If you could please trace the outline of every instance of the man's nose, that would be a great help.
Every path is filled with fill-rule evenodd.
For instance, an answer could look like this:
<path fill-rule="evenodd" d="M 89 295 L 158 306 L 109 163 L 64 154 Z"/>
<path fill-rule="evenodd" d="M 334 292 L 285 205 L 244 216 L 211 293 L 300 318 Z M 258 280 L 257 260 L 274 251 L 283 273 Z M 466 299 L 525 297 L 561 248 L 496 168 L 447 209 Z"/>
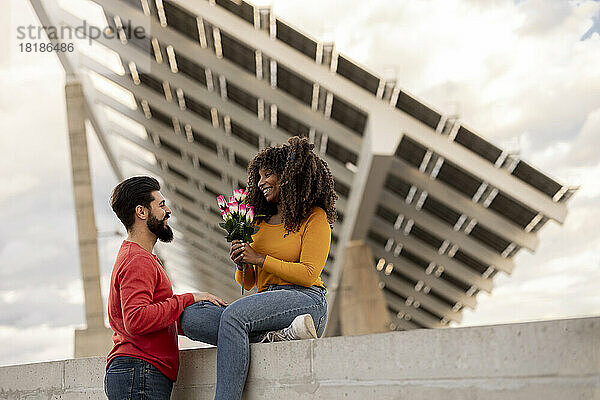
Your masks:
<path fill-rule="evenodd" d="M 172 210 L 167 206 L 165 206 L 165 209 L 166 213 L 170 215 L 171 213 L 172 215 Z"/>

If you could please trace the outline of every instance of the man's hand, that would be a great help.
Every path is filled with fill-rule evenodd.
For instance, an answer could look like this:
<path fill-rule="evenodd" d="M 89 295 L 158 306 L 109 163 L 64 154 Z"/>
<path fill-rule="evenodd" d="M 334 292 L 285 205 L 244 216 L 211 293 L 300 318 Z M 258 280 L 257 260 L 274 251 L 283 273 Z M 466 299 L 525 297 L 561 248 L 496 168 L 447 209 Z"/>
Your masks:
<path fill-rule="evenodd" d="M 194 299 L 194 303 L 196 303 L 202 301 L 208 301 L 218 306 L 228 306 L 227 302 L 212 294 L 207 292 L 193 292 Z"/>

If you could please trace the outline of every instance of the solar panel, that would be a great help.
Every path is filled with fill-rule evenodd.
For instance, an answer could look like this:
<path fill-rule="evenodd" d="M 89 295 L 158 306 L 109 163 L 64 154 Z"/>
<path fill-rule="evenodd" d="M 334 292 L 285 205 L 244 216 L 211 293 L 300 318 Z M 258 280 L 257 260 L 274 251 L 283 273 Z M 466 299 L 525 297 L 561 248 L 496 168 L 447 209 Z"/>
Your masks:
<path fill-rule="evenodd" d="M 234 160 L 235 164 L 241 168 L 246 169 L 247 169 L 249 162 L 246 158 L 236 153 L 234 156 Z"/>
<path fill-rule="evenodd" d="M 334 188 L 347 208 L 355 197 L 364 198 L 376 197 L 368 208 L 370 221 L 364 229 L 374 254 L 386 256 L 395 264 L 382 279 L 397 282 L 384 288 L 397 309 L 409 307 L 415 318 L 403 326 L 425 327 L 442 324 L 456 317 L 459 302 L 474 308 L 476 293 L 488 289 L 487 282 L 497 272 L 483 256 L 492 253 L 512 258 L 530 238 L 528 231 L 537 232 L 549 219 L 544 210 L 516 193 L 494 191 L 494 175 L 468 172 L 459 160 L 448 161 L 440 157 L 435 142 L 425 147 L 421 135 L 435 134 L 443 115 L 402 90 L 393 82 L 386 82 L 382 92 L 382 80 L 347 57 L 336 53 L 333 43 L 319 43 L 279 19 L 274 19 L 276 37 L 266 41 L 254 39 L 270 34 L 271 15 L 269 9 L 258 9 L 243 0 L 217 0 L 210 18 L 197 14 L 205 3 L 162 0 L 164 15 L 159 15 L 160 2 L 148 2 L 153 21 L 162 22 L 164 26 L 151 32 L 154 36 L 115 47 L 125 64 L 131 58 L 140 61 L 129 53 L 131 45 L 147 54 L 149 67 L 137 72 L 140 85 L 124 85 L 131 88 L 139 110 L 118 109 L 144 126 L 150 136 L 142 143 L 134 142 L 157 157 L 156 169 L 165 173 L 180 210 L 177 222 L 182 227 L 196 229 L 195 240 L 207 236 L 193 226 L 205 228 L 204 218 L 219 217 L 215 203 L 203 210 L 202 196 L 214 197 L 230 186 L 243 186 L 245 182 L 243 171 L 259 147 L 282 142 L 281 132 L 309 137 L 343 179 L 336 176 Z M 387 149 L 381 154 L 370 154 L 369 144 L 377 142 L 384 132 L 365 132 L 369 119 L 378 117 L 385 112 L 402 126 L 399 113 L 407 114 L 424 124 L 424 129 L 401 136 L 396 149 Z M 510 182 L 510 174 L 551 198 L 563 203 L 574 193 L 524 162 L 519 160 L 514 169 L 507 168 L 515 158 L 509 158 L 499 170 Z M 461 146 L 478 155 L 485 169 L 502 157 L 502 150 L 462 125 L 447 146 Z M 340 213 L 333 231 L 331 253 L 343 260 L 344 239 L 353 231 L 354 213 Z M 385 157 L 399 169 L 371 170 L 357 164 L 372 157 Z M 296 57 L 293 64 L 281 56 L 282 43 L 307 57 Z M 355 194 L 356 177 L 362 178 L 369 173 L 368 192 Z M 135 7 L 134 17 L 142 14 L 141 1 L 124 0 Z M 116 28 L 114 16 L 108 6 L 105 11 L 110 25 Z M 223 10 L 239 17 L 239 26 L 227 25 L 232 20 Z M 311 76 L 313 62 L 326 74 Z M 199 86 L 185 87 L 183 77 L 195 80 Z M 230 73 L 240 74 L 238 67 L 246 72 L 232 84 Z M 456 123 L 451 117 L 443 133 L 447 135 Z M 440 262 L 446 259 L 452 268 L 444 269 L 430 259 Z M 416 307 L 408 294 L 418 297 L 424 301 Z M 173 67 L 173 55 L 178 70 L 164 68 L 166 60 Z M 394 127 L 389 133 L 399 136 L 403 126 Z M 482 284 L 473 284 L 473 274 L 481 277 Z M 148 89 L 161 97 L 143 93 L 141 88 Z M 128 78 L 112 78 L 121 85 Z M 298 113 L 299 106 L 313 112 Z M 332 60 L 335 65 L 335 73 L 329 73 Z M 211 235 L 219 229 L 216 225 L 210 228 Z M 212 53 L 194 51 L 205 47 Z M 154 103 L 140 102 L 148 96 Z M 130 6 L 118 12 L 133 12 Z M 222 111 L 223 100 L 230 103 Z M 227 249 L 221 242 L 218 248 Z"/>
<path fill-rule="evenodd" d="M 277 126 L 281 128 L 287 132 L 292 136 L 296 135 L 301 136 L 308 136 L 309 132 L 309 127 L 305 124 L 297 120 L 286 113 L 278 110 L 277 115 Z"/>
<path fill-rule="evenodd" d="M 423 159 L 427 151 L 425 147 L 419 143 L 405 135 L 402 138 L 396 150 L 395 154 L 398 158 L 406 161 L 410 164 L 418 168 L 420 166 Z"/>
<path fill-rule="evenodd" d="M 180 33 L 199 43 L 199 34 L 196 16 L 183 8 L 167 0 L 163 0 L 163 6 L 168 25 Z"/>
<path fill-rule="evenodd" d="M 400 92 L 396 104 L 396 108 L 405 112 L 426 125 L 435 130 L 437 127 L 442 115 L 416 100 L 405 92 Z"/>
<path fill-rule="evenodd" d="M 207 83 L 206 78 L 206 71 L 204 67 L 188 58 L 178 53 L 175 53 L 175 56 L 178 68 L 179 71 L 202 84 L 205 88 Z"/>
<path fill-rule="evenodd" d="M 185 181 L 188 181 L 189 179 L 188 175 L 181 171 L 171 165 L 168 164 L 168 162 L 165 162 L 168 172 L 176 176 Z"/>
<path fill-rule="evenodd" d="M 384 187 L 389 190 L 396 195 L 401 197 L 402 199 L 406 198 L 411 188 L 411 184 L 408 183 L 394 175 L 388 173 L 385 180 Z"/>
<path fill-rule="evenodd" d="M 480 224 L 477 224 L 472 230 L 469 235 L 473 237 L 479 241 L 483 244 L 489 247 L 497 252 L 501 254 L 508 246 L 510 242 L 506 240 L 495 234 Z"/>
<path fill-rule="evenodd" d="M 337 65 L 337 73 L 353 82 L 373 94 L 377 93 L 379 87 L 380 79 L 362 68 L 345 57 L 340 55 L 339 54 Z"/>
<path fill-rule="evenodd" d="M 245 21 L 249 23 L 254 24 L 254 7 L 250 4 L 244 1 L 220 0 L 215 0 L 216 4 L 226 9 L 230 12 L 236 15 Z"/>
<path fill-rule="evenodd" d="M 238 124 L 232 121 L 231 124 L 231 134 L 237 137 L 247 143 L 257 148 L 258 150 L 259 144 L 259 136 L 255 133 L 254 133 Z M 245 169 L 247 166 L 247 160 L 246 163 Z"/>
<path fill-rule="evenodd" d="M 278 39 L 314 60 L 316 59 L 317 43 L 313 40 L 307 37 L 279 19 L 276 19 L 276 37 Z"/>
<path fill-rule="evenodd" d="M 334 180 L 334 188 L 337 194 L 342 197 L 347 198 L 348 198 L 350 191 L 350 187 L 344 184 L 338 180 Z"/>
<path fill-rule="evenodd" d="M 142 85 L 146 86 L 156 92 L 162 95 L 164 95 L 163 85 L 161 81 L 153 77 L 152 75 L 144 73 L 139 73 L 139 78 Z"/>
<path fill-rule="evenodd" d="M 425 243 L 436 250 L 440 248 L 444 240 L 428 231 L 424 228 L 415 223 L 412 227 L 410 231 L 410 235 L 415 237 L 424 243 Z"/>
<path fill-rule="evenodd" d="M 338 97 L 334 96 L 333 98 L 331 114 L 331 118 L 352 130 L 361 136 L 364 134 L 367 120 L 367 114 Z"/>
<path fill-rule="evenodd" d="M 161 147 L 162 148 L 163 148 L 173 155 L 179 158 L 183 157 L 182 156 L 182 153 L 180 149 L 166 141 L 162 140 L 160 141 Z"/>
<path fill-rule="evenodd" d="M 212 117 L 210 108 L 199 102 L 189 95 L 184 95 L 184 100 L 187 108 L 202 118 L 208 121 L 212 121 Z"/>
<path fill-rule="evenodd" d="M 437 176 L 437 179 L 443 182 L 449 186 L 464 194 L 468 197 L 473 197 L 482 183 L 482 181 L 451 162 L 445 161 L 441 167 Z"/>
<path fill-rule="evenodd" d="M 499 148 L 493 145 L 482 138 L 476 135 L 461 125 L 454 140 L 454 141 L 460 144 L 484 158 L 494 164 L 502 152 Z"/>
<path fill-rule="evenodd" d="M 438 201 L 429 194 L 422 205 L 422 209 L 438 218 L 439 219 L 445 222 L 450 226 L 454 226 L 457 222 L 461 215 L 461 213 L 446 206 L 442 203 Z"/>
<path fill-rule="evenodd" d="M 216 154 L 217 154 L 217 144 L 213 140 L 197 131 L 192 129 L 192 138 L 194 142 L 204 147 L 208 150 Z"/>
<path fill-rule="evenodd" d="M 227 96 L 229 100 L 241 106 L 256 115 L 258 112 L 258 98 L 249 92 L 242 89 L 229 81 L 227 81 Z"/>
<path fill-rule="evenodd" d="M 537 214 L 537 212 L 521 204 L 502 193 L 498 193 L 494 198 L 494 200 L 490 203 L 489 208 L 493 210 L 522 228 L 525 228 Z"/>
<path fill-rule="evenodd" d="M 392 224 L 394 224 L 397 218 L 398 214 L 394 211 L 380 204 L 379 204 L 376 209 L 375 214 L 388 222 Z"/>
<path fill-rule="evenodd" d="M 329 139 L 327 145 L 326 153 L 343 164 L 345 165 L 348 161 L 353 164 L 356 165 L 358 161 L 358 155 L 350 150 L 339 144 L 335 140 Z"/>
<path fill-rule="evenodd" d="M 173 129 L 173 125 L 171 117 L 155 108 L 148 106 L 148 107 L 153 118 L 162 123 L 171 129 Z"/>
<path fill-rule="evenodd" d="M 466 292 L 471 286 L 471 285 L 459 279 L 448 273 L 444 272 L 443 277 L 443 279 L 463 292 Z"/>
<path fill-rule="evenodd" d="M 525 162 L 523 161 L 519 161 L 512 174 L 523 181 L 549 196 L 552 197 L 563 187 L 561 185 L 549 177 L 543 174 Z"/>
<path fill-rule="evenodd" d="M 474 270 L 481 274 L 483 274 L 488 268 L 490 266 L 486 264 L 469 255 L 462 250 L 457 250 L 453 257 L 453 258 L 459 261 Z"/>
<path fill-rule="evenodd" d="M 404 248 L 403 248 L 399 254 L 400 257 L 406 259 L 416 266 L 421 267 L 424 271 L 429 265 L 429 261 L 426 260 L 422 258 L 416 254 Z"/>
<path fill-rule="evenodd" d="M 221 42 L 223 57 L 231 61 L 245 70 L 255 75 L 256 72 L 255 50 L 239 42 L 229 35 L 221 31 Z"/>
<path fill-rule="evenodd" d="M 277 72 L 277 85 L 280 89 L 306 104 L 310 106 L 312 102 L 313 88 L 312 83 L 282 65 L 278 65 Z"/>

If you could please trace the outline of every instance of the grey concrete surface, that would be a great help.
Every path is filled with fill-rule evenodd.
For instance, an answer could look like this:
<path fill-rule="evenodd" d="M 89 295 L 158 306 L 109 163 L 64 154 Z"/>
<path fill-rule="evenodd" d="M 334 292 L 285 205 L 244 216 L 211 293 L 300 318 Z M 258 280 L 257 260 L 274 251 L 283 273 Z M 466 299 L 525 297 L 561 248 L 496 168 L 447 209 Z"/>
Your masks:
<path fill-rule="evenodd" d="M 419 399 L 470 400 L 531 399 L 600 400 L 600 317 L 595 317 L 491 326 L 407 331 L 268 344 L 252 344 L 251 349 L 251 365 L 243 399 Z M 0 400 L 35 399 L 103 399 L 104 358 L 99 357 L 3 367 L 0 369 Z M 212 399 L 214 395 L 216 348 L 182 350 L 179 378 L 174 389 L 172 399 Z"/>
<path fill-rule="evenodd" d="M 79 253 L 81 270 L 85 299 L 85 310 L 87 329 L 77 330 L 75 334 L 74 351 L 76 357 L 84 357 L 100 355 L 109 350 L 112 344 L 112 331 L 104 325 L 103 303 L 101 293 L 97 236 L 97 230 L 95 222 L 91 176 L 89 162 L 85 122 L 87 113 L 85 111 L 85 99 L 82 86 L 77 80 L 67 82 L 65 86 L 65 93 L 73 185 L 73 191 L 76 215 Z"/>
<path fill-rule="evenodd" d="M 390 323 L 387 305 L 383 290 L 379 285 L 379 277 L 373 261 L 373 255 L 370 247 L 361 240 L 349 242 L 344 253 L 344 268 L 342 274 L 341 283 L 338 289 L 337 297 L 339 314 L 340 332 L 344 336 L 390 332 Z"/>

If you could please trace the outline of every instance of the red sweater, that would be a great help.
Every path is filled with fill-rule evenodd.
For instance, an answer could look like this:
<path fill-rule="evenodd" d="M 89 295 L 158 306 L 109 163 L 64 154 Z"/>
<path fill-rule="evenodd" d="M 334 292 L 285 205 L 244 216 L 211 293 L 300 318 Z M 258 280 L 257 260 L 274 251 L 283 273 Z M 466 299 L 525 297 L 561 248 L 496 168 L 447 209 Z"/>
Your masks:
<path fill-rule="evenodd" d="M 113 330 L 113 347 L 107 357 L 107 365 L 116 356 L 126 356 L 142 359 L 152 364 L 171 380 L 176 381 L 179 363 L 177 320 L 185 307 L 194 303 L 193 294 L 174 295 L 171 283 L 158 257 L 132 242 L 124 241 L 121 246 L 112 272 L 108 305 L 108 314 L 110 326 Z"/>

